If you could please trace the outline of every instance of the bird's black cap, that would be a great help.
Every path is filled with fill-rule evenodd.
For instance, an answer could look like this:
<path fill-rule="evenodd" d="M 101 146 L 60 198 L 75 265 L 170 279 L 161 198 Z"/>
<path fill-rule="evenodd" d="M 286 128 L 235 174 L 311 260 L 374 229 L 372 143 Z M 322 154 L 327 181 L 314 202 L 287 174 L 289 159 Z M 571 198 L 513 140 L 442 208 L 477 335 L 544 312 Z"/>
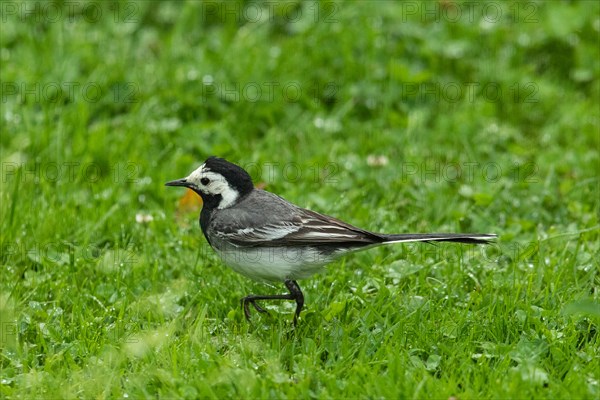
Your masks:
<path fill-rule="evenodd" d="M 237 190 L 242 196 L 253 190 L 254 186 L 250 175 L 241 167 L 222 158 L 211 156 L 204 162 L 204 168 L 213 172 L 221 174 L 233 188 Z"/>

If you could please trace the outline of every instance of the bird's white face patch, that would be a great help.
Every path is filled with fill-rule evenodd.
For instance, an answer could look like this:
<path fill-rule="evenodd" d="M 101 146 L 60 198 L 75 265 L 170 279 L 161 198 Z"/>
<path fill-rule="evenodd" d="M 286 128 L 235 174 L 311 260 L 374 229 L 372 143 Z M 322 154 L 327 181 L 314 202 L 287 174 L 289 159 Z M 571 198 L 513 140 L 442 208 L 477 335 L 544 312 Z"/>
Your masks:
<path fill-rule="evenodd" d="M 221 174 L 211 171 L 205 167 L 203 163 L 199 168 L 192 172 L 186 179 L 187 181 L 192 183 L 201 191 L 209 195 L 221 195 L 221 201 L 217 208 L 222 209 L 233 205 L 239 197 L 239 192 L 230 186 L 226 179 Z"/>

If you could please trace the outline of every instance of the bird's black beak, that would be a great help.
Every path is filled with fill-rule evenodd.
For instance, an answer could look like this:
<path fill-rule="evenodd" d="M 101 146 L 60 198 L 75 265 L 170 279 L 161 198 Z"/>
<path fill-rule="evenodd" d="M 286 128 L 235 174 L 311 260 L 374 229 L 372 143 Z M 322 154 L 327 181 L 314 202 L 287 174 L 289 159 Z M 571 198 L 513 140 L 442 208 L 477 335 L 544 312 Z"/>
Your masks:
<path fill-rule="evenodd" d="M 182 179 L 175 180 L 165 183 L 165 186 L 177 186 L 190 187 L 193 185 L 189 182 L 188 182 L 186 178 L 182 178 Z"/>

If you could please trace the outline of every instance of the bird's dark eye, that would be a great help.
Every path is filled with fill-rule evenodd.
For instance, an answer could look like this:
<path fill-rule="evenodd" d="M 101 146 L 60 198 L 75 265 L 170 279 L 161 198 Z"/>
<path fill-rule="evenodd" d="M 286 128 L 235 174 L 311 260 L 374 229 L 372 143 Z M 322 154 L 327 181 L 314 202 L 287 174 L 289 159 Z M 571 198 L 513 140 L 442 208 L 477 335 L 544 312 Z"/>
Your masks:
<path fill-rule="evenodd" d="M 209 184 L 210 182 L 210 180 L 208 178 L 204 177 L 205 178 L 201 178 L 200 183 L 201 181 L 201 184 L 205 186 Z"/>

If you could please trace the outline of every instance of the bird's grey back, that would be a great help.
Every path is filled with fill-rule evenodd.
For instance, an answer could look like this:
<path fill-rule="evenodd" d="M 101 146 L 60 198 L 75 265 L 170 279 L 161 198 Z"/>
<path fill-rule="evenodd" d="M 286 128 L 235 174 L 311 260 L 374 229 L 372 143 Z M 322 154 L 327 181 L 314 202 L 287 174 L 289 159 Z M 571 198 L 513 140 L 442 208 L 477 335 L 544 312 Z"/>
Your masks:
<path fill-rule="evenodd" d="M 287 220 L 292 221 L 299 216 L 299 208 L 280 197 L 272 193 L 259 189 L 255 189 L 250 194 L 243 198 L 233 207 L 221 210 L 215 210 L 209 225 L 218 225 L 221 232 L 233 232 L 239 230 L 240 226 L 251 228 L 260 227 L 272 224 L 279 224 L 283 221 Z"/>

